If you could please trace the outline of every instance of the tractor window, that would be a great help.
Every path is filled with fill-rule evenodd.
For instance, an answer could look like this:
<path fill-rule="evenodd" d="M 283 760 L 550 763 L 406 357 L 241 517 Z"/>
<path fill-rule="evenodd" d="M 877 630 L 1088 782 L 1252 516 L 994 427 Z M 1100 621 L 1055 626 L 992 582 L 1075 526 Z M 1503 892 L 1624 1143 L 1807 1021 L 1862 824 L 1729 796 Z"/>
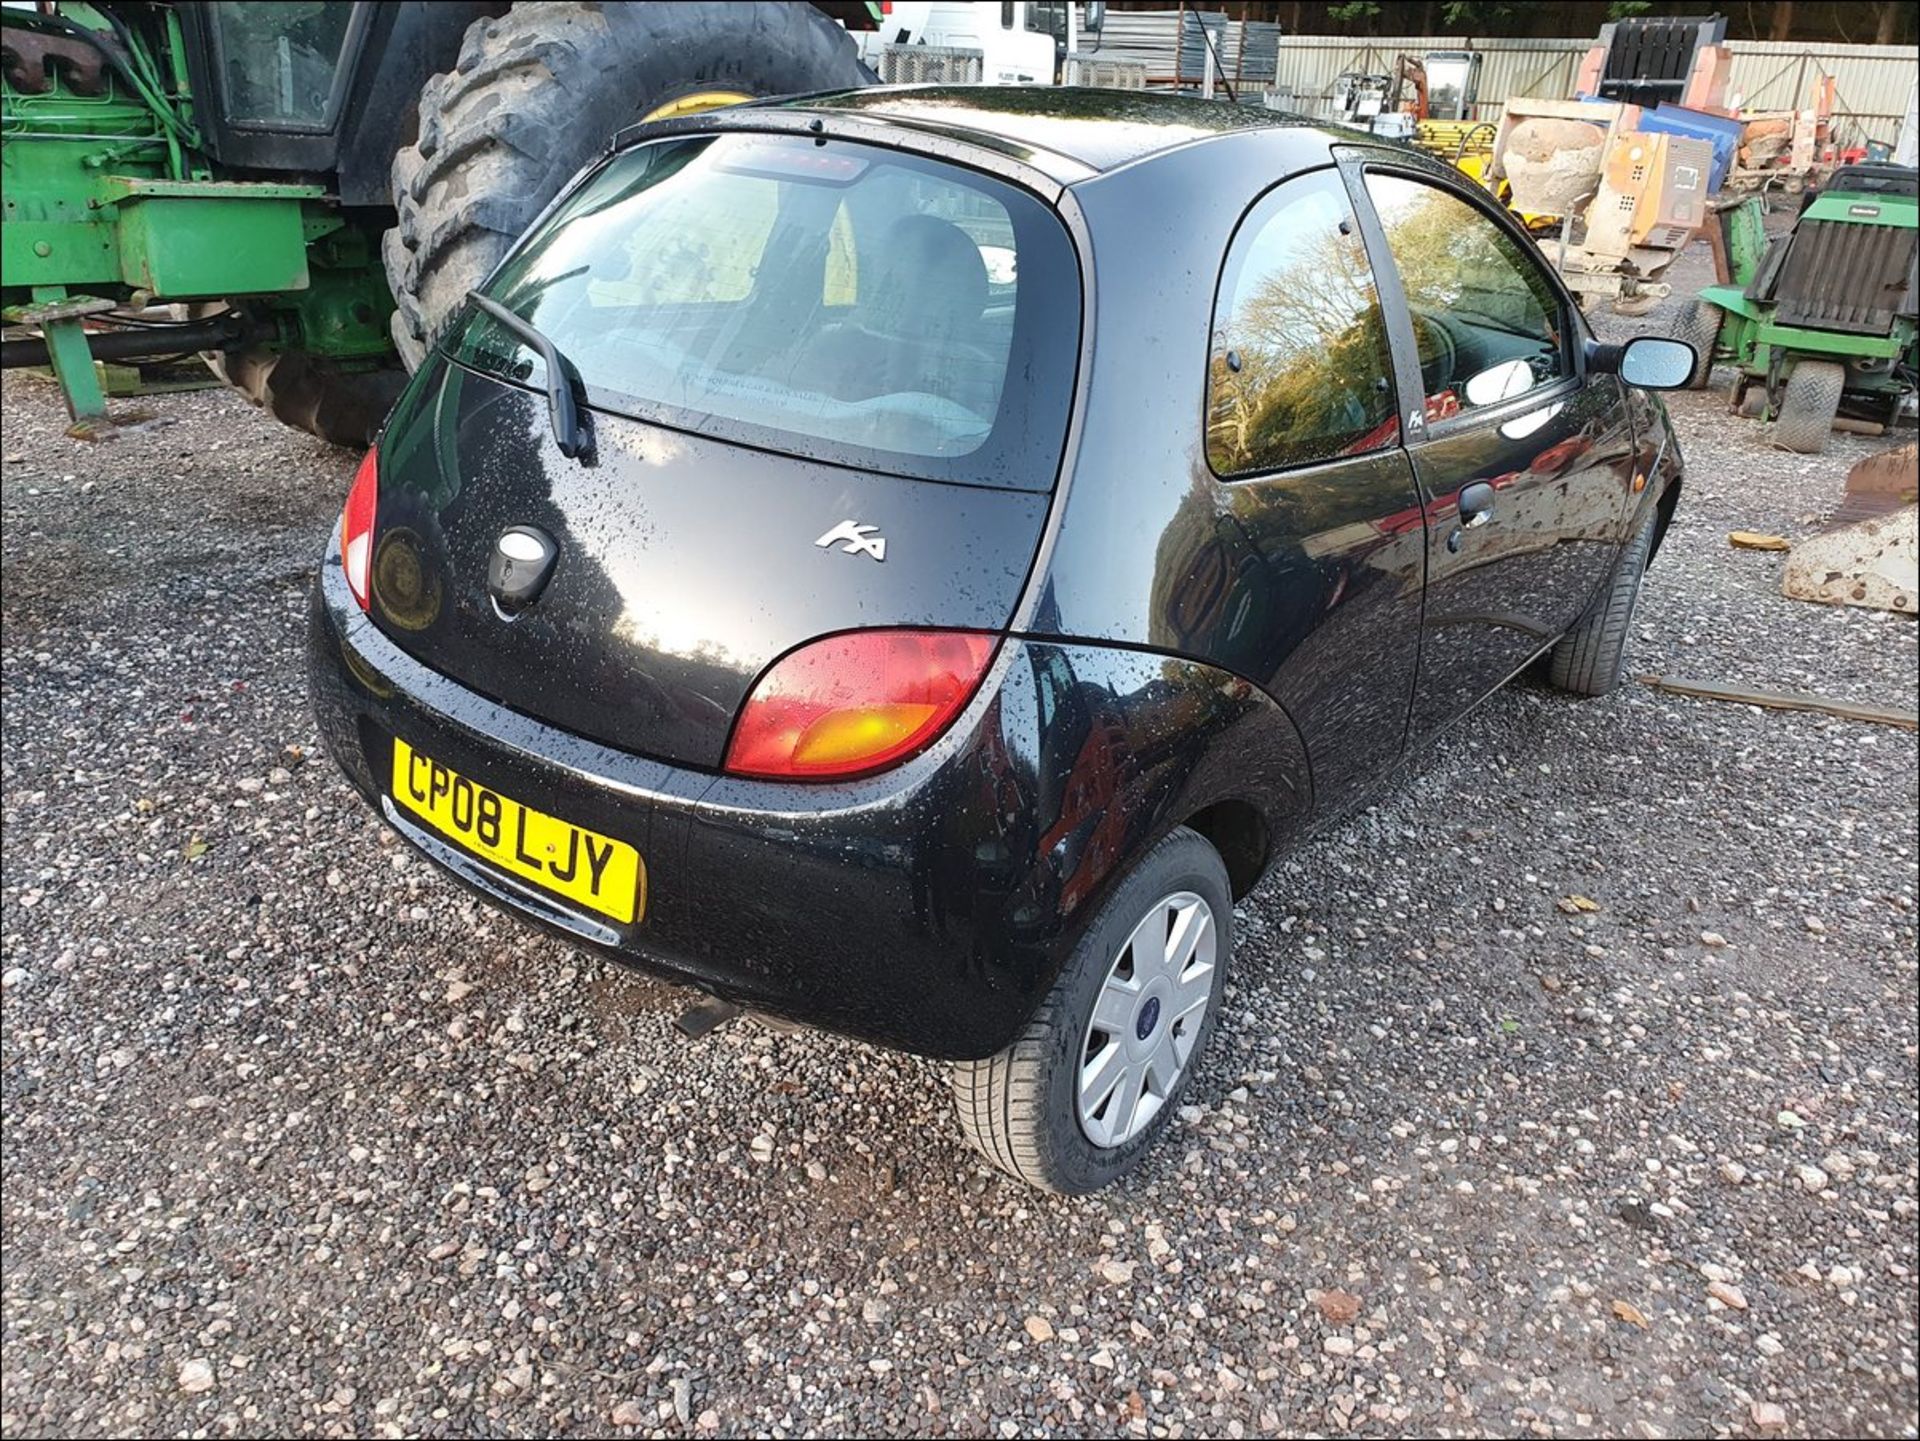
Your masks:
<path fill-rule="evenodd" d="M 278 129 L 329 130 L 338 107 L 337 82 L 354 8 L 350 0 L 301 0 L 281 4 L 219 3 L 211 7 L 226 118 L 234 124 Z"/>
<path fill-rule="evenodd" d="M 540 328 L 579 370 L 593 405 L 817 458 L 930 478 L 1043 489 L 1051 484 L 1065 427 L 1078 340 L 1078 277 L 1063 227 L 1040 202 L 1013 187 L 923 158 L 859 145 L 740 134 L 662 142 L 619 154 L 581 185 L 502 267 L 487 292 Z M 533 383 L 539 357 L 485 315 L 470 315 L 450 341 L 456 359 L 518 383 Z"/>

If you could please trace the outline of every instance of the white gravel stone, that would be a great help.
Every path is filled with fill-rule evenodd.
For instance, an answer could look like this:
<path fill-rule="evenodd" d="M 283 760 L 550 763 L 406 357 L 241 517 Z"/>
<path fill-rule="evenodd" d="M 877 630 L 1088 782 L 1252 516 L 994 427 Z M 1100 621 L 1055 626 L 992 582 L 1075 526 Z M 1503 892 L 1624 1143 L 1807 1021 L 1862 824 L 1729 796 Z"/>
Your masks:
<path fill-rule="evenodd" d="M 735 1023 L 690 1046 L 672 1028 L 688 994 L 506 919 L 385 831 L 327 758 L 305 694 L 306 587 L 359 457 L 290 433 L 226 389 L 139 398 L 164 422 L 97 445 L 69 439 L 56 397 L 17 369 L 0 376 L 5 451 L 28 459 L 1 472 L 0 977 L 6 984 L 6 1429 L 10 1435 L 952 1434 L 1754 1435 L 1753 1400 L 1791 1412 L 1766 1434 L 1911 1435 L 1915 1252 L 1916 740 L 1909 732 L 1680 698 L 1636 684 L 1578 705 L 1524 681 L 1415 745 L 1406 770 L 1356 814 L 1298 842 L 1241 901 L 1227 1005 L 1160 1149 L 1117 1191 L 1067 1201 L 991 1173 L 953 1135 L 941 1066 L 833 1037 Z M 1784 600 L 1775 558 L 1727 546 L 1730 528 L 1806 535 L 1873 440 L 1836 432 L 1825 456 L 1787 456 L 1726 408 L 1724 368 L 1713 393 L 1675 392 L 1688 487 L 1633 619 L 1629 669 L 1909 707 L 1920 651 L 1913 623 Z M 1700 249 L 1675 264 L 1676 295 L 1641 322 L 1595 313 L 1605 338 L 1669 326 L 1711 269 Z M 1332 1328 L 1307 1292 L 1361 1296 L 1361 1314 Z M 960 924 L 935 875 L 923 924 Z M 1181 475 L 1213 504 L 1256 495 Z M 1709 1298 L 1707 1262 L 1749 1305 Z"/>

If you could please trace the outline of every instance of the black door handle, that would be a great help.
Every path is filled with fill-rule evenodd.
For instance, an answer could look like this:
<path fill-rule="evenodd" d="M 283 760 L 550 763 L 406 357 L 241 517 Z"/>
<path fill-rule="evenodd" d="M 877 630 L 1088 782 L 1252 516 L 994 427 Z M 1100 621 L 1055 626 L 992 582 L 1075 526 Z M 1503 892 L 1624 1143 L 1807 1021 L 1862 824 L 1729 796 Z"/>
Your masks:
<path fill-rule="evenodd" d="M 1496 492 L 1492 484 L 1482 481 L 1477 481 L 1462 487 L 1457 499 L 1457 508 L 1460 525 L 1464 528 L 1474 528 L 1488 523 L 1494 516 Z"/>

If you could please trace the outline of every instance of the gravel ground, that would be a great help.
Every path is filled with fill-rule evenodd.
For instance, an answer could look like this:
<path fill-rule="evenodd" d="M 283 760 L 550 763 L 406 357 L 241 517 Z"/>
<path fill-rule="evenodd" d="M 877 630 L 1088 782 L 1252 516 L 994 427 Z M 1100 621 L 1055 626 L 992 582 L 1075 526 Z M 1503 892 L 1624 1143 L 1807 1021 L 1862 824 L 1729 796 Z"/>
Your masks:
<path fill-rule="evenodd" d="M 1242 909 L 1238 978 L 1190 1106 L 1143 1173 L 1115 1193 L 1073 1202 L 1033 1194 L 984 1169 L 957 1141 L 938 1067 L 832 1038 L 735 1025 L 691 1046 L 670 1029 L 685 995 L 533 936 L 469 899 L 383 833 L 315 749 L 301 671 L 303 588 L 354 461 L 266 422 L 225 391 L 156 399 L 159 423 L 100 446 L 66 441 L 52 393 L 14 373 L 4 389 L 4 1428 L 7 1434 L 1080 1433 L 1915 1434 L 1916 1413 L 1916 737 L 1900 730 L 1667 697 L 1636 685 L 1589 705 L 1520 685 L 1485 704 L 1377 806 L 1290 858 Z M 1915 624 L 1779 598 L 1780 557 L 1729 549 L 1733 527 L 1803 534 L 1871 442 L 1839 436 L 1825 458 L 1783 456 L 1711 394 L 1675 399 L 1690 462 L 1686 505 L 1644 592 L 1634 669 L 1913 706 Z"/>

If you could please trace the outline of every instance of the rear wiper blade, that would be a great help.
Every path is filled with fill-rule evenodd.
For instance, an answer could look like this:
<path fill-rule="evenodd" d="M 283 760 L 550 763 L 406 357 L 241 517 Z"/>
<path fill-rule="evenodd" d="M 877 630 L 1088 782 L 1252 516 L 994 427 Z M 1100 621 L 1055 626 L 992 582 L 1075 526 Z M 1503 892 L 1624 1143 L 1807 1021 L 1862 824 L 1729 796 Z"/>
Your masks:
<path fill-rule="evenodd" d="M 551 424 L 558 449 L 570 459 L 588 454 L 592 448 L 592 438 L 576 396 L 576 387 L 583 387 L 578 371 L 543 332 L 513 311 L 476 291 L 469 291 L 467 299 L 490 317 L 510 330 L 542 357 Z"/>

